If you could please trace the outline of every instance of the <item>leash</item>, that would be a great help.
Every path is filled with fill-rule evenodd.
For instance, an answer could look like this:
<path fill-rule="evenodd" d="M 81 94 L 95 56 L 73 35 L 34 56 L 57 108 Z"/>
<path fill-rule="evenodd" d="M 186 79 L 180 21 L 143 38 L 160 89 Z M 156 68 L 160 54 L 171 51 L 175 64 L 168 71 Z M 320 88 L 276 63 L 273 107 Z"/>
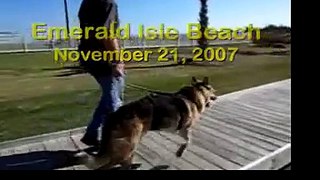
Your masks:
<path fill-rule="evenodd" d="M 173 96 L 174 94 L 170 92 L 166 92 L 157 90 L 150 89 L 145 87 L 130 83 L 127 83 L 126 86 L 129 87 L 141 90 L 147 91 L 151 93 L 162 95 Z"/>

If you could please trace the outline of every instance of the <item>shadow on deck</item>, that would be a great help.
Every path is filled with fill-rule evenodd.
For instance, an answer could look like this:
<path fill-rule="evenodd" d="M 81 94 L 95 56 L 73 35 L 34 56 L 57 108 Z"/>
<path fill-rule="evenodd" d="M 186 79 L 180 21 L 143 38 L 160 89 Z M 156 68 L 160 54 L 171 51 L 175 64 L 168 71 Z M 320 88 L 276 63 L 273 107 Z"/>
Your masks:
<path fill-rule="evenodd" d="M 0 157 L 0 170 L 52 170 L 61 169 L 78 165 L 82 165 L 77 161 L 79 160 L 73 156 L 80 151 L 77 151 L 57 150 L 59 151 L 39 151 L 20 154 L 15 154 L 7 156 Z M 109 170 L 136 170 L 140 168 L 141 164 L 139 163 L 135 163 L 127 169 L 122 169 L 119 167 L 115 167 Z M 148 170 L 164 170 L 169 168 L 169 165 L 160 165 L 154 167 Z"/>
<path fill-rule="evenodd" d="M 57 151 L 39 151 L 20 154 L 15 154 L 7 156 L 0 157 L 0 170 L 52 170 L 72 166 L 79 165 L 77 164 L 76 163 L 76 159 L 72 157 L 78 151 L 70 151 L 61 150 Z"/>

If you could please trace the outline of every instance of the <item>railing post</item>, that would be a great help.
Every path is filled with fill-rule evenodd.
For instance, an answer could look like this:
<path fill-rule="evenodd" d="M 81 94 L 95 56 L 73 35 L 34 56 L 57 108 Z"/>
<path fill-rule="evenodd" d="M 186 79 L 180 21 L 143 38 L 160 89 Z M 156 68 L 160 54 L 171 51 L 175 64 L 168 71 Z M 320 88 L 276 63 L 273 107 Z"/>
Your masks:
<path fill-rule="evenodd" d="M 27 43 L 25 39 L 24 35 L 22 35 L 22 39 L 23 51 L 26 52 L 27 52 Z"/>

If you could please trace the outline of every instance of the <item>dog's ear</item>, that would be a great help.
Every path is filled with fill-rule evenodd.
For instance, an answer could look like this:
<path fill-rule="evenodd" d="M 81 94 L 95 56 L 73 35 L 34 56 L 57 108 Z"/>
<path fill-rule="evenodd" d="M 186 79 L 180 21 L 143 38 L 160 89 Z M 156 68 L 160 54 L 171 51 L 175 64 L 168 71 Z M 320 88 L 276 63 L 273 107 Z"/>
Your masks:
<path fill-rule="evenodd" d="M 204 77 L 203 82 L 206 86 L 207 85 L 209 84 L 209 78 L 208 77 Z"/>
<path fill-rule="evenodd" d="M 198 83 L 198 79 L 197 81 L 196 77 L 193 76 L 191 81 L 191 85 L 196 85 Z"/>

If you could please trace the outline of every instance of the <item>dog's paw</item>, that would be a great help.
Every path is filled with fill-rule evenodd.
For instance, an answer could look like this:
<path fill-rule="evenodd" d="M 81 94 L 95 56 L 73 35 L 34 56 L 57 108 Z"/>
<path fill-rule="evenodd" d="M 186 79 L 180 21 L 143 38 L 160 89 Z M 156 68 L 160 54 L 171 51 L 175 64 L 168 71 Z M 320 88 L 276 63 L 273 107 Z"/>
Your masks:
<path fill-rule="evenodd" d="M 118 168 L 117 170 L 135 170 L 139 169 L 142 165 L 141 163 L 135 163 L 133 164 L 132 164 L 124 166 Z"/>
<path fill-rule="evenodd" d="M 181 158 L 183 154 L 186 149 L 187 145 L 185 144 L 183 144 L 183 146 L 182 144 L 178 150 L 177 149 L 176 156 L 180 158 L 180 156 Z"/>
<path fill-rule="evenodd" d="M 160 166 L 156 166 L 148 170 L 166 170 L 170 168 L 170 166 L 168 165 L 158 165 Z"/>
<path fill-rule="evenodd" d="M 132 164 L 129 169 L 132 170 L 136 170 L 140 168 L 142 164 L 140 163 L 135 163 L 137 164 Z"/>

